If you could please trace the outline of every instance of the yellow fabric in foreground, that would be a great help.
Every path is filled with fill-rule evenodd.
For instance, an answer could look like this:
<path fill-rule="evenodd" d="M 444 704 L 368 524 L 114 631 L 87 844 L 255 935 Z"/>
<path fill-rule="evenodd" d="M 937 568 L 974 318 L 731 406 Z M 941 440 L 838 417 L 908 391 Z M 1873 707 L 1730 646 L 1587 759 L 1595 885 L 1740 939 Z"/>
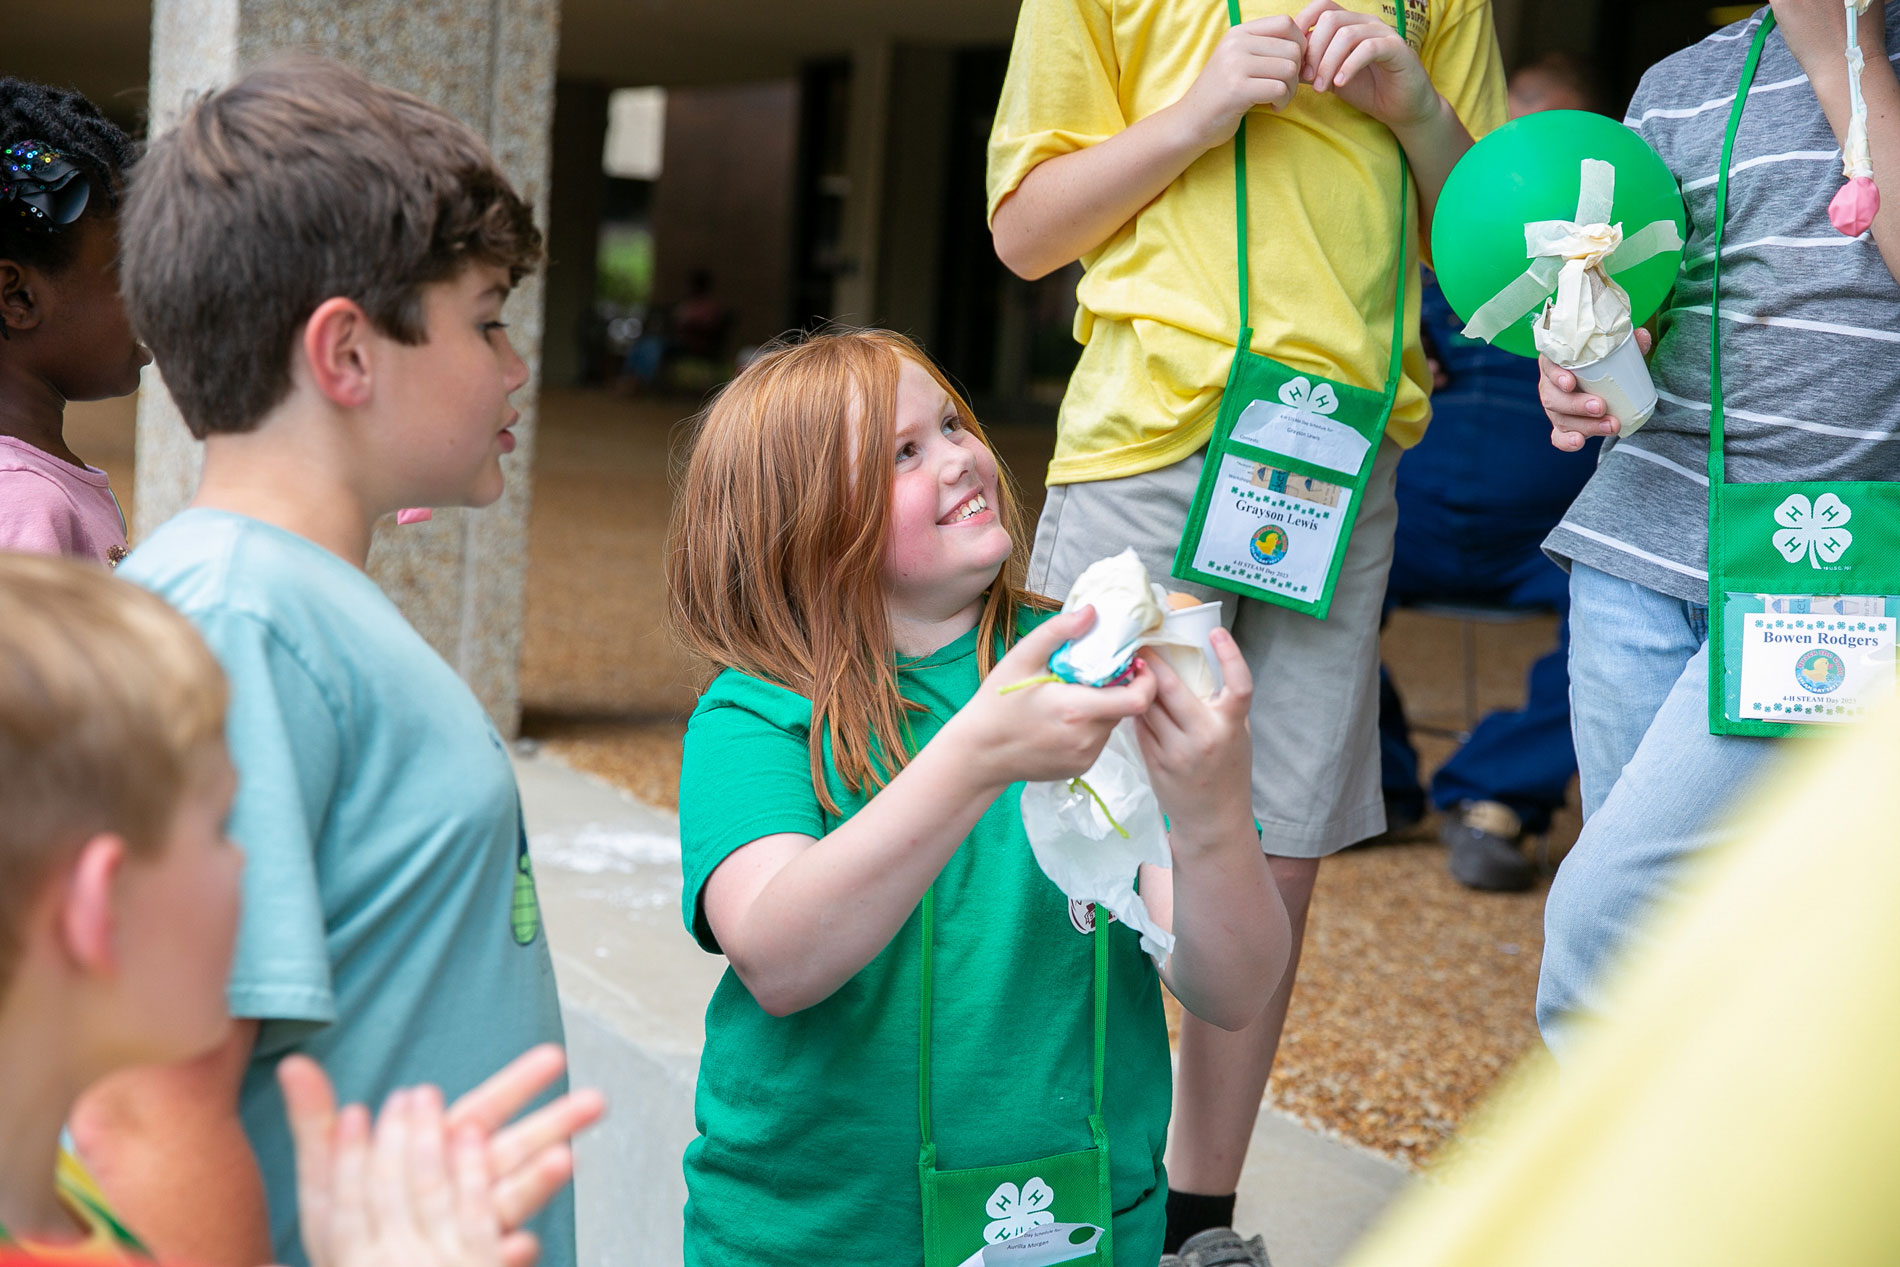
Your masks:
<path fill-rule="evenodd" d="M 1210 435 L 1239 331 L 1232 148 L 1221 144 L 1198 158 L 1165 192 L 1085 259 L 1074 335 L 1085 348 L 1062 403 L 1050 484 L 1123 477 L 1169 465 L 1197 451 Z M 1252 349 L 1297 369 L 1376 390 L 1384 388 L 1388 368 L 1399 208 L 1398 145 L 1388 129 L 1335 98 L 1303 86 L 1284 113 L 1256 109 L 1248 119 Z M 1098 143 L 1178 100 L 1193 83 L 1229 25 L 1221 0 L 1025 0 L 988 150 L 989 215 L 1037 163 Z M 1501 125 L 1505 112 L 1504 79 L 1488 0 L 1409 0 L 1408 36 L 1438 88 L 1476 137 Z M 1389 433 L 1403 447 L 1418 442 L 1429 414 L 1429 377 L 1418 339 L 1418 217 L 1415 204 L 1408 271 L 1405 370 Z M 1242 0 L 1242 20 L 1298 13 L 1303 0 Z"/>
<path fill-rule="evenodd" d="M 1519 1076 L 1472 1130 L 1458 1157 L 1414 1190 L 1351 1256 L 1350 1267 L 1595 1267 L 1660 1264 L 1676 1267 L 1900 1263 L 1900 1219 L 1894 1218 L 1894 1177 L 1900 1174 L 1900 1081 L 1892 1066 L 1900 1044 L 1900 780 L 1900 709 L 1893 708 L 1855 732 L 1799 747 L 1767 797 L 1742 815 L 1743 839 L 1708 866 L 1629 958 L 1600 1028 L 1584 1035 L 1559 1075 L 1545 1062 Z"/>

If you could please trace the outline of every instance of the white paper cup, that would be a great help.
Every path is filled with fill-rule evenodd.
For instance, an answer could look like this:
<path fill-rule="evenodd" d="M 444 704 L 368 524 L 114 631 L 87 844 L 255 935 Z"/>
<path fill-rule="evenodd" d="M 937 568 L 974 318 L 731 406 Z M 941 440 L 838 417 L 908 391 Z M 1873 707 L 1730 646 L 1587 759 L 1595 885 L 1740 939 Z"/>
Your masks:
<path fill-rule="evenodd" d="M 1208 641 L 1213 630 L 1221 626 L 1221 604 L 1215 600 L 1187 608 L 1164 610 L 1163 632 L 1171 636 L 1193 641 L 1212 681 L 1212 694 L 1222 690 L 1223 678 L 1218 662 Z M 1162 645 L 1155 647 L 1183 677 L 1191 681 L 1192 659 L 1196 650 L 1184 647 Z"/>
<path fill-rule="evenodd" d="M 1620 435 L 1628 436 L 1651 418 L 1658 403 L 1658 395 L 1633 331 L 1606 357 L 1582 365 L 1566 367 L 1576 376 L 1579 390 L 1602 398 L 1609 416 L 1615 416 L 1621 423 Z"/>

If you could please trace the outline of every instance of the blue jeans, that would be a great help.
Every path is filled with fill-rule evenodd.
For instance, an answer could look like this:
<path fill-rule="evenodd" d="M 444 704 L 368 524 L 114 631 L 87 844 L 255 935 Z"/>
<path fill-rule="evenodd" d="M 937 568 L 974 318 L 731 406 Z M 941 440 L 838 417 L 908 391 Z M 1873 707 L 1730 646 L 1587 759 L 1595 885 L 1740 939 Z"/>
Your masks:
<path fill-rule="evenodd" d="M 1572 715 L 1585 821 L 1581 837 L 1558 871 L 1545 905 L 1545 940 L 1536 1013 L 1546 1043 L 1558 1050 L 1570 1018 L 1596 1010 L 1608 971 L 1637 936 L 1651 907 L 1675 891 L 1689 859 L 1724 838 L 1724 815 L 1775 748 L 1773 741 L 1708 733 L 1707 613 L 1705 604 L 1686 602 L 1578 564 L 1571 571 L 1571 675 Z"/>

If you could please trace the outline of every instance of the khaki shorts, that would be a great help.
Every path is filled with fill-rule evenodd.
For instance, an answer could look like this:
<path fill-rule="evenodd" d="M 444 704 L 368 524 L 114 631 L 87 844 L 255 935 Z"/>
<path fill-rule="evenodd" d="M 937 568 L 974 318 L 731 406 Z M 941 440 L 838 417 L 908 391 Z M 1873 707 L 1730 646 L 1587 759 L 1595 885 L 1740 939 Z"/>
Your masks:
<path fill-rule="evenodd" d="M 1289 857 L 1322 857 L 1385 830 L 1377 733 L 1379 629 L 1397 515 L 1393 480 L 1400 450 L 1390 439 L 1382 441 L 1326 620 L 1169 576 L 1201 470 L 1204 451 L 1167 468 L 1119 479 L 1051 486 L 1039 523 L 1028 575 L 1029 588 L 1060 600 L 1088 564 L 1132 546 L 1156 582 L 1223 603 L 1223 616 L 1254 676 L 1252 795 L 1266 854 Z"/>

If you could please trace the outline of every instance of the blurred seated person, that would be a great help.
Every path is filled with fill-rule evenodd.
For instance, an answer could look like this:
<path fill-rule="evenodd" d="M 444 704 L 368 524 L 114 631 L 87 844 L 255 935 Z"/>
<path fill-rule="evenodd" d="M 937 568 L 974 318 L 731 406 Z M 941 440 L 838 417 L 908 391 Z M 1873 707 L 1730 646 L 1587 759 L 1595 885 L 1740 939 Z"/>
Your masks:
<path fill-rule="evenodd" d="M 1537 363 L 1460 335 L 1463 324 L 1434 282 L 1427 282 L 1421 302 L 1421 333 L 1434 369 L 1433 417 L 1423 440 L 1406 454 L 1397 470 L 1398 525 L 1386 609 L 1424 603 L 1550 610 L 1559 616 L 1558 645 L 1533 665 L 1524 708 L 1488 714 L 1430 782 L 1430 803 L 1446 817 L 1440 829 L 1454 879 L 1473 889 L 1512 891 L 1530 886 L 1536 869 L 1520 847 L 1524 837 L 1544 834 L 1577 769 L 1568 706 L 1568 578 L 1540 546 L 1594 470 L 1597 440 L 1581 454 L 1553 449 L 1539 397 Z M 1401 701 L 1382 665 L 1380 714 L 1382 775 L 1390 834 L 1420 822 L 1427 802 Z M 1518 70 L 1509 81 L 1510 118 L 1547 109 L 1596 109 L 1597 99 L 1586 74 L 1568 58 L 1557 53 Z"/>
<path fill-rule="evenodd" d="M 668 371 L 683 364 L 691 364 L 708 387 L 728 376 L 727 347 L 733 323 L 733 310 L 713 295 L 714 279 L 709 269 L 693 269 L 688 280 L 688 295 L 665 310 L 656 310 L 640 337 L 630 346 L 623 363 L 619 387 L 628 393 L 658 389 L 672 381 Z"/>

